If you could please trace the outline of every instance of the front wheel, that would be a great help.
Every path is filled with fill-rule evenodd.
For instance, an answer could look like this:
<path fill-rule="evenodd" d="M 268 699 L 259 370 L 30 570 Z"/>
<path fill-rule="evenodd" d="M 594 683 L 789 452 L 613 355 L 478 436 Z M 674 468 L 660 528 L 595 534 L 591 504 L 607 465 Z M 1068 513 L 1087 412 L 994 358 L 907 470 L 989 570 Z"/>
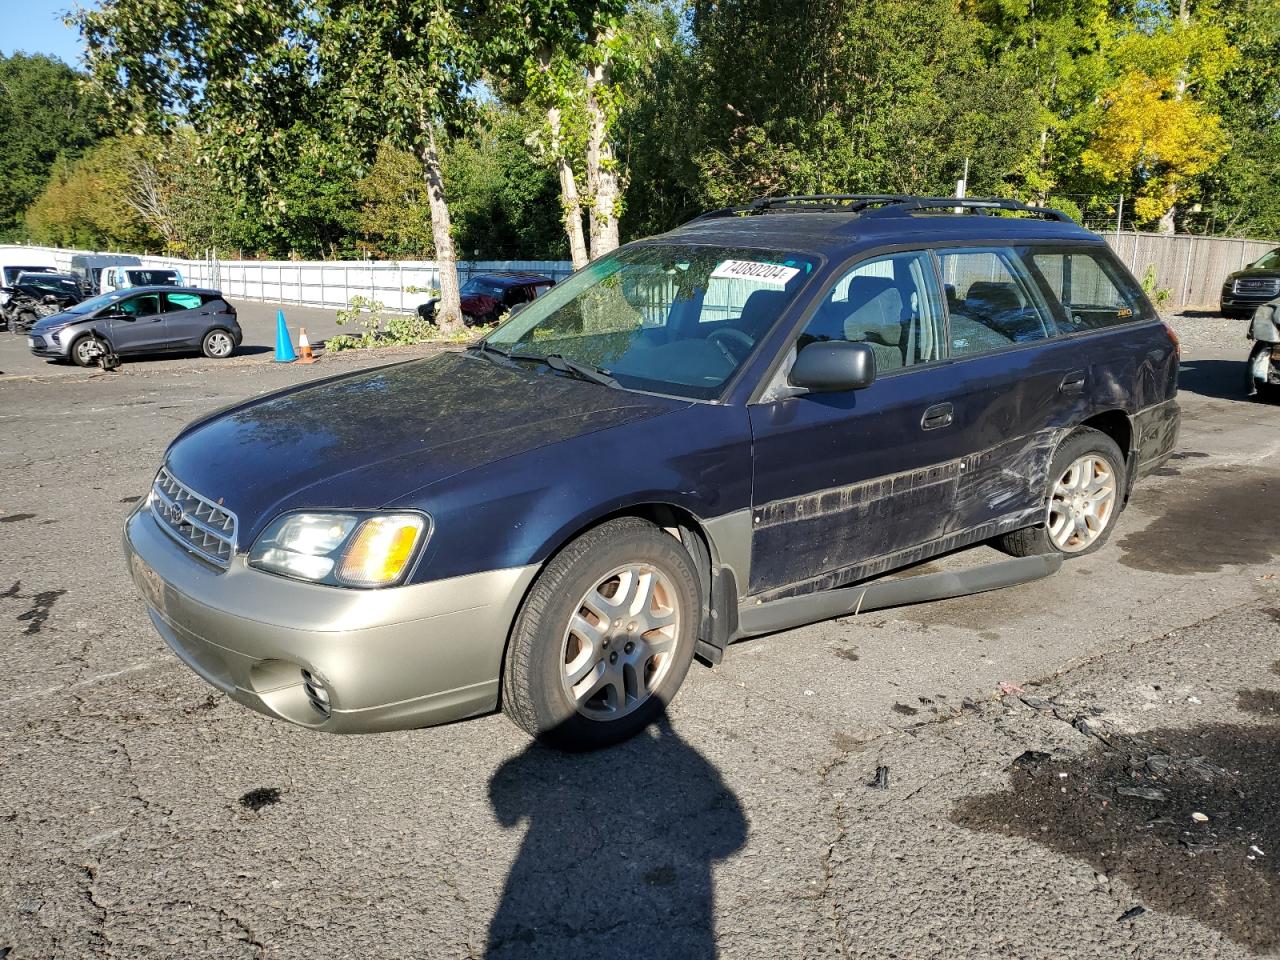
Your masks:
<path fill-rule="evenodd" d="M 1014 557 L 1057 552 L 1069 557 L 1091 553 L 1100 548 L 1109 537 L 1122 504 L 1126 485 L 1126 464 L 1118 445 L 1109 436 L 1091 428 L 1081 427 L 1068 436 L 1055 453 L 1050 466 L 1045 518 L 1042 525 L 1021 529 L 999 537 L 993 545 Z"/>
<path fill-rule="evenodd" d="M 89 367 L 97 364 L 100 351 L 92 336 L 84 335 L 72 344 L 69 353 L 75 364 L 81 367 Z"/>
<path fill-rule="evenodd" d="M 644 728 L 661 714 L 682 683 L 691 662 L 701 614 L 697 573 L 692 559 L 678 539 L 639 518 L 619 518 L 587 532 L 566 546 L 537 578 L 515 621 L 505 661 L 502 707 L 511 719 L 534 737 L 566 750 L 592 749 L 620 742 Z"/>

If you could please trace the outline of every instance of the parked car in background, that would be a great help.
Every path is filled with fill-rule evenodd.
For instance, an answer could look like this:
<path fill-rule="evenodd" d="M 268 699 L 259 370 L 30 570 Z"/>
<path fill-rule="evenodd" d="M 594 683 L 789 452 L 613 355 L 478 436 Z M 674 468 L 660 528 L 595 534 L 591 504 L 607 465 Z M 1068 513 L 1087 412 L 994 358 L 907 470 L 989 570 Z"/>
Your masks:
<path fill-rule="evenodd" d="M 184 280 L 180 271 L 172 269 L 124 266 L 117 265 L 103 268 L 99 281 L 100 292 L 104 293 L 114 290 L 132 287 L 155 286 L 184 286 Z"/>
<path fill-rule="evenodd" d="M 71 272 L 79 278 L 87 296 L 92 296 L 101 292 L 100 281 L 102 271 L 111 266 L 142 266 L 138 256 L 118 254 L 77 254 L 71 258 Z"/>
<path fill-rule="evenodd" d="M 1229 275 L 1223 284 L 1220 297 L 1220 311 L 1223 315 L 1233 317 L 1251 317 L 1257 307 L 1280 296 L 1280 248 L 1269 252 L 1245 268 Z"/>
<path fill-rule="evenodd" d="M 494 322 L 506 313 L 531 301 L 544 294 L 555 285 L 555 280 L 536 274 L 496 272 L 474 275 L 461 288 L 461 306 L 465 323 L 469 325 L 481 325 Z M 430 322 L 434 320 L 438 298 L 434 298 L 417 307 L 419 315 Z"/>
<path fill-rule="evenodd" d="M 57 272 L 58 268 L 53 262 L 51 256 L 46 260 L 47 255 L 41 251 L 33 252 L 23 249 L 16 250 L 0 249 L 0 309 L 7 301 L 10 293 L 10 289 L 22 273 L 47 272 Z"/>
<path fill-rule="evenodd" d="M 34 355 L 53 360 L 70 360 L 84 367 L 94 363 L 97 355 L 90 332 L 96 330 L 120 356 L 198 350 L 212 358 L 228 358 L 244 339 L 235 310 L 217 290 L 155 286 L 108 292 L 40 320 L 31 328 L 28 345 Z"/>
<path fill-rule="evenodd" d="M 14 284 L 6 289 L 8 295 L 5 303 L 0 308 L 0 315 L 11 334 L 28 329 L 41 318 L 54 314 L 82 301 L 84 297 L 77 278 L 72 275 L 52 272 L 24 272 L 19 274 Z"/>
<path fill-rule="evenodd" d="M 126 522 L 126 548 L 133 577 L 159 633 L 189 667 L 242 705 L 318 731 L 353 733 L 419 727 L 502 709 L 529 734 L 575 749 L 619 741 L 654 720 L 679 688 L 695 655 L 714 664 L 732 640 L 864 610 L 1024 582 L 1104 546 L 1136 482 L 1170 458 L 1178 434 L 1178 342 L 1106 242 L 1060 213 L 1004 200 L 843 196 L 770 199 L 707 214 L 664 235 L 628 244 L 581 269 L 466 351 L 333 377 L 248 401 L 189 424 L 168 447 L 149 496 Z M 884 575 L 986 541 L 1017 558 L 962 571 Z M 1089 604 L 1073 607 L 1071 628 L 1088 629 Z"/>

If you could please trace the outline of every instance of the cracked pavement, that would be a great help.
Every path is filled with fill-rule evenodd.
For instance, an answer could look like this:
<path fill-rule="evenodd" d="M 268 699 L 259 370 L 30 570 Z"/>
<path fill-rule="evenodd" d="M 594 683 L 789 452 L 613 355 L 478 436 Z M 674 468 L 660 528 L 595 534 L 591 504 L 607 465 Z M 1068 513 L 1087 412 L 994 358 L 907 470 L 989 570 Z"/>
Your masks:
<path fill-rule="evenodd" d="M 128 364 L 116 376 L 70 369 L 0 378 L 0 846 L 0 955 L 10 958 L 609 957 L 1249 957 L 1280 947 L 1280 828 L 1275 751 L 1280 737 L 1280 525 L 1271 504 L 1280 485 L 1280 409 L 1241 400 L 1242 323 L 1191 314 L 1174 320 L 1185 342 L 1183 433 L 1177 458 L 1139 489 L 1108 547 L 1043 581 L 981 596 L 865 614 L 740 643 L 715 670 L 694 667 L 665 724 L 610 752 L 568 756 L 533 746 L 501 716 L 405 733 L 339 739 L 268 720 L 211 691 L 164 647 L 131 588 L 118 544 L 123 520 L 147 488 L 166 442 L 191 417 L 242 397 L 392 356 L 330 357 L 312 368 L 180 359 Z"/>

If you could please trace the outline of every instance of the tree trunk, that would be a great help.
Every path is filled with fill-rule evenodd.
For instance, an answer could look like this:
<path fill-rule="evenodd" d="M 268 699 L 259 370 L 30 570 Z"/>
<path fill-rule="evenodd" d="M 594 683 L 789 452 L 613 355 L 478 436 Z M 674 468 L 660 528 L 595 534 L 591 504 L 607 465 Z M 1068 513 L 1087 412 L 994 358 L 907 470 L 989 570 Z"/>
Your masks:
<path fill-rule="evenodd" d="M 558 107 L 552 106 L 547 111 L 548 123 L 550 128 L 551 146 L 556 162 L 561 191 L 562 221 L 568 238 L 571 258 L 574 270 L 581 269 L 589 260 L 582 225 L 582 207 L 575 174 L 566 157 L 561 139 L 561 113 Z"/>
<path fill-rule="evenodd" d="M 425 180 L 427 181 L 432 234 L 439 274 L 441 296 L 435 312 L 435 323 L 442 332 L 455 332 L 463 326 L 463 320 L 460 303 L 460 290 L 455 249 L 451 233 L 451 220 L 447 204 L 434 124 L 426 123 L 426 143 L 421 152 Z"/>
<path fill-rule="evenodd" d="M 587 172 L 590 214 L 591 257 L 596 258 L 617 248 L 619 244 L 617 206 L 620 195 L 620 187 L 616 161 L 608 137 L 606 112 L 599 96 L 602 86 L 607 83 L 607 67 L 602 61 L 590 65 L 587 75 L 587 105 L 588 119 Z"/>
<path fill-rule="evenodd" d="M 1175 218 L 1176 212 L 1176 205 L 1171 204 L 1159 220 L 1157 228 L 1157 232 L 1163 234 L 1173 234 L 1176 230 Z"/>

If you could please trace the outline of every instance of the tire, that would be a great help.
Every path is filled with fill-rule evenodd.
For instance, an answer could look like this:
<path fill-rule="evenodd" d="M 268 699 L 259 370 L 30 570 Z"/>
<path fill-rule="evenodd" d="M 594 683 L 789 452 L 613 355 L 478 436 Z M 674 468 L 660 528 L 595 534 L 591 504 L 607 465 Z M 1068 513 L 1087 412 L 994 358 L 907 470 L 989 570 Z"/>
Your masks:
<path fill-rule="evenodd" d="M 233 335 L 223 328 L 213 328 L 204 335 L 201 342 L 201 351 L 205 357 L 212 359 L 226 359 L 234 353 L 235 343 Z"/>
<path fill-rule="evenodd" d="M 87 345 L 93 344 L 92 337 L 86 334 L 73 341 L 68 352 L 69 357 L 77 366 L 84 367 L 88 367 L 96 365 L 98 361 L 96 356 L 90 357 L 84 356 L 84 351 Z"/>
<path fill-rule="evenodd" d="M 626 516 L 603 524 L 579 536 L 554 557 L 533 583 L 515 621 L 504 663 L 503 708 L 511 720 L 541 742 L 566 750 L 587 750 L 622 742 L 659 718 L 683 681 L 692 660 L 701 613 L 699 580 L 694 563 L 680 541 L 647 521 Z M 628 598 L 641 605 L 636 609 L 610 609 Z M 643 630 L 646 616 L 654 628 Z"/>
<path fill-rule="evenodd" d="M 1075 430 L 1060 444 L 1051 462 L 1048 487 L 1045 493 L 1046 512 L 1044 521 L 1037 526 L 1020 529 L 996 538 L 991 544 L 1005 553 L 1018 557 L 1054 553 L 1070 558 L 1087 555 L 1101 548 L 1109 538 L 1122 507 L 1127 480 L 1126 461 L 1117 444 L 1106 434 L 1091 428 L 1082 427 Z M 1073 533 L 1068 527 L 1079 529 L 1073 522 L 1077 503 L 1089 504 L 1091 500 L 1093 520 L 1100 521 L 1096 527 L 1085 517 L 1086 534 Z M 1080 491 L 1078 500 L 1070 500 L 1075 484 L 1086 483 L 1097 492 Z M 1090 460 L 1094 461 L 1092 468 L 1083 465 Z M 1105 513 L 1100 508 L 1100 504 L 1105 504 Z"/>

